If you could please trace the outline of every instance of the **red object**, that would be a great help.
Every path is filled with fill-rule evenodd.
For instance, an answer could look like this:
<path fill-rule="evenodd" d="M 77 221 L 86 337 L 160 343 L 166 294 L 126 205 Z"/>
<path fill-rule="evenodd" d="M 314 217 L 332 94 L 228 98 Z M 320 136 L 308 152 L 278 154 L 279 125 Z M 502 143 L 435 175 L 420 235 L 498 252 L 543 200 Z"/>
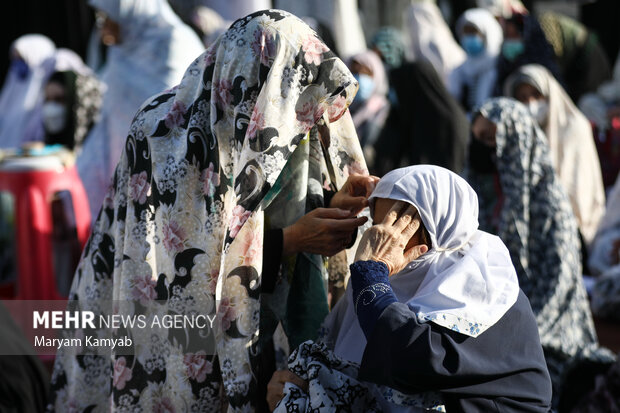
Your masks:
<path fill-rule="evenodd" d="M 0 282 L 0 298 L 5 299 L 36 300 L 52 300 L 65 299 L 79 254 L 87 241 L 90 231 L 91 217 L 86 193 L 74 165 L 65 168 L 58 157 L 53 156 L 13 158 L 0 163 L 0 193 L 7 192 L 12 195 L 14 205 L 13 209 L 16 264 L 16 278 Z M 72 234 L 74 241 L 62 241 L 68 234 Z M 56 274 L 58 268 L 64 269 L 63 274 Z M 74 251 L 78 250 L 77 259 Z"/>

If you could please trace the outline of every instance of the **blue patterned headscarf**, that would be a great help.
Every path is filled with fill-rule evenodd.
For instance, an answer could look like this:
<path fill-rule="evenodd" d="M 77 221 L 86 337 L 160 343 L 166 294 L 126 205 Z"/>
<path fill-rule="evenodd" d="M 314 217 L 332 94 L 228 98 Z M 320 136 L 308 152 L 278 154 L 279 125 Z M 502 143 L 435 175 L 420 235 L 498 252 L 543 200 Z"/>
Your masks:
<path fill-rule="evenodd" d="M 383 60 L 389 69 L 400 67 L 405 59 L 405 48 L 401 33 L 396 29 L 392 27 L 381 27 L 373 37 L 370 43 L 370 48 L 376 48 L 380 53 Z"/>

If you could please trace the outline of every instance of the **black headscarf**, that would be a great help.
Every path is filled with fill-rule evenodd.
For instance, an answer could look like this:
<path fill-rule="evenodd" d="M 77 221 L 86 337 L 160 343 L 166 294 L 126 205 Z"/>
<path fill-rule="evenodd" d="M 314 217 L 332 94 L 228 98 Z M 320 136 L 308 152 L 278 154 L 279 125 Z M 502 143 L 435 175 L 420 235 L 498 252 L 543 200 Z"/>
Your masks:
<path fill-rule="evenodd" d="M 560 83 L 564 86 L 562 77 L 555 59 L 555 54 L 544 33 L 536 17 L 529 15 L 515 14 L 506 21 L 515 24 L 521 33 L 524 47 L 524 51 L 512 61 L 508 60 L 503 54 L 499 55 L 497 63 L 497 81 L 495 91 L 495 96 L 501 96 L 503 84 L 508 76 L 518 68 L 527 64 L 539 64 L 547 68 Z"/>
<path fill-rule="evenodd" d="M 460 174 L 464 166 L 469 130 L 469 123 L 465 114 L 456 101 L 449 93 L 434 68 L 429 62 L 407 62 L 390 73 L 390 80 L 398 99 L 398 105 L 393 109 L 387 122 L 389 126 L 385 129 L 376 146 L 375 173 L 382 175 L 390 170 L 404 165 L 431 164 L 442 166 Z"/>

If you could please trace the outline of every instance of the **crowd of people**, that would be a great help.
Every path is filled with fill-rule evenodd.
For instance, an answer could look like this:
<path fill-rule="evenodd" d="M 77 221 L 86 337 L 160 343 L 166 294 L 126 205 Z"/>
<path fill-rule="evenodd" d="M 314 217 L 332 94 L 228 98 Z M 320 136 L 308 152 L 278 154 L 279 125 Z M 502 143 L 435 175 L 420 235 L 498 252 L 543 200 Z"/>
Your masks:
<path fill-rule="evenodd" d="M 57 351 L 49 395 L 39 395 L 49 411 L 278 411 L 451 411 L 606 412 L 620 410 L 620 368 L 615 353 L 598 342 L 594 317 L 620 321 L 620 57 L 613 67 L 594 33 L 574 18 L 549 11 L 535 15 L 517 0 L 479 0 L 450 21 L 435 0 L 404 1 L 398 24 L 380 26 L 373 34 L 363 31 L 364 0 L 305 1 L 217 1 L 186 10 L 171 0 L 91 0 L 98 36 L 86 60 L 37 33 L 16 38 L 10 50 L 11 66 L 0 95 L 0 145 L 3 157 L 20 156 L 23 145 L 62 146 L 72 153 L 91 208 L 92 228 L 68 296 L 83 309 L 101 314 L 103 302 L 132 301 L 131 314 L 216 314 L 212 352 L 192 333 L 171 339 L 166 332 L 129 330 L 134 352 L 105 356 L 67 347 Z"/>

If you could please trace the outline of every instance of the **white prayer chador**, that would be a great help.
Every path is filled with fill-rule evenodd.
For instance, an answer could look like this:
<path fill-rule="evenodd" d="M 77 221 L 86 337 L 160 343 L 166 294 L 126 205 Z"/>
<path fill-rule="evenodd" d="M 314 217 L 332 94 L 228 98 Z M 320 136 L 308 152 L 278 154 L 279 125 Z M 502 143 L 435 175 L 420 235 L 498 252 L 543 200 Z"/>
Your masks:
<path fill-rule="evenodd" d="M 384 198 L 407 202 L 418 209 L 422 223 L 429 233 L 432 245 L 429 251 L 410 263 L 400 272 L 390 277 L 390 283 L 399 301 L 407 304 L 416 314 L 420 322 L 431 322 L 460 332 L 469 336 L 476 337 L 495 324 L 516 302 L 519 291 L 518 279 L 507 248 L 498 237 L 478 230 L 478 201 L 476 193 L 461 177 L 444 168 L 428 165 L 420 165 L 394 170 L 383 177 L 370 197 L 372 207 L 374 198 Z M 326 339 L 334 344 L 336 354 L 351 361 L 360 362 L 366 345 L 366 340 L 356 316 L 352 299 L 351 287 L 348 285 L 346 297 L 340 301 L 325 321 Z"/>
<path fill-rule="evenodd" d="M 11 46 L 12 64 L 0 94 L 0 148 L 17 148 L 26 142 L 42 138 L 44 132 L 40 115 L 40 111 L 44 95 L 44 84 L 54 68 L 53 59 L 56 47 L 50 39 L 40 34 L 27 34 L 15 40 Z M 17 70 L 19 57 L 28 69 L 21 72 Z"/>

